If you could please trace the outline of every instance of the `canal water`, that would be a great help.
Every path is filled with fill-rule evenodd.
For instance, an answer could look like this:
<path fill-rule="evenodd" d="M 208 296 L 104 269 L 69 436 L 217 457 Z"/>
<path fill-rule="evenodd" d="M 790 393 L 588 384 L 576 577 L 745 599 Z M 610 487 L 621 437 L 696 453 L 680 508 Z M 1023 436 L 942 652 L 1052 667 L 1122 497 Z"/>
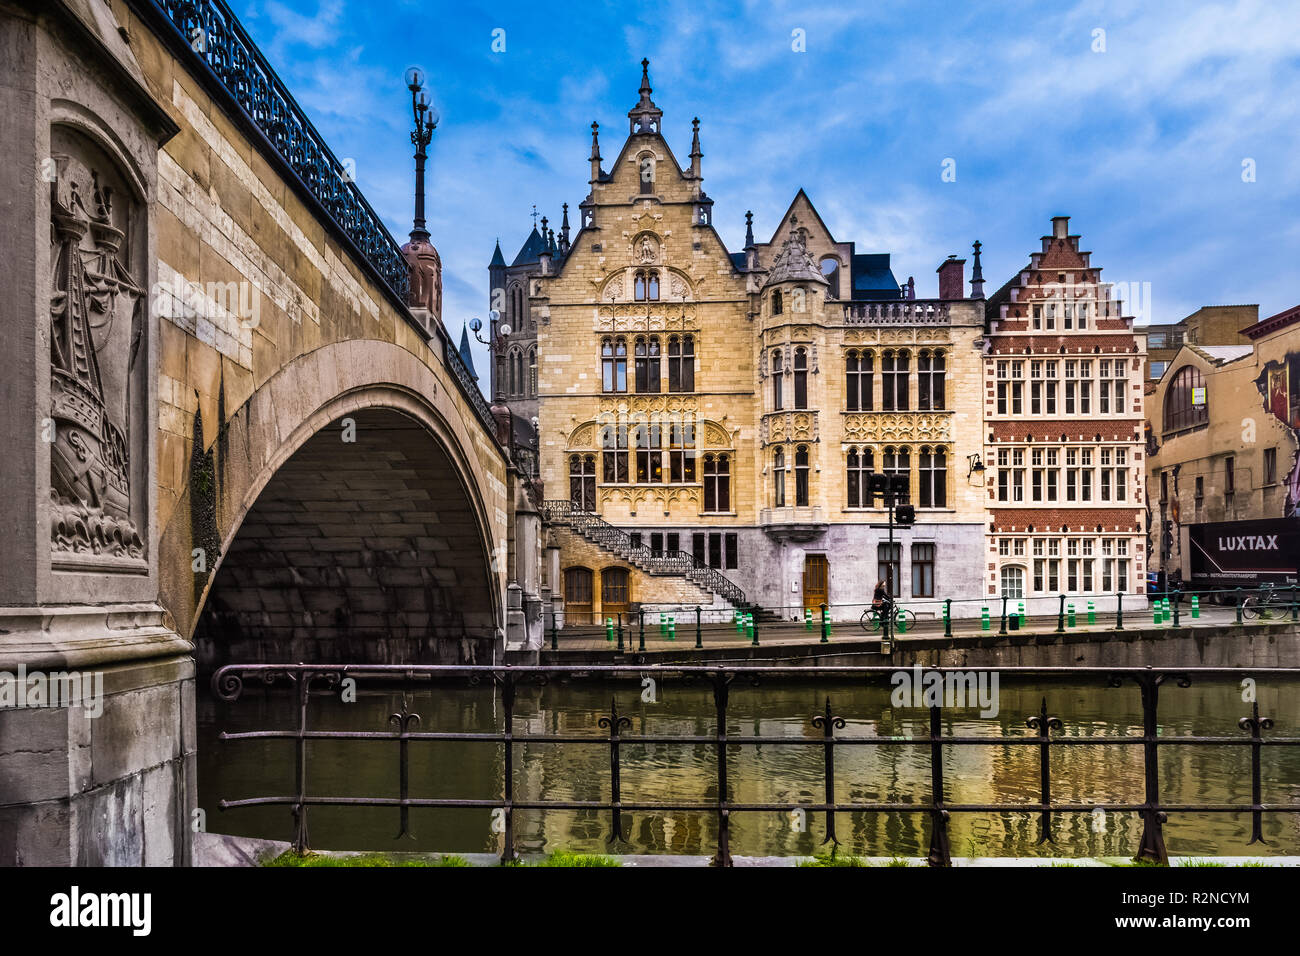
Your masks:
<path fill-rule="evenodd" d="M 202 693 L 199 711 L 199 800 L 211 831 L 286 840 L 293 834 L 287 806 L 218 810 L 218 800 L 293 793 L 293 741 L 220 741 L 219 732 L 293 728 L 297 704 L 288 692 L 247 685 L 239 701 L 229 704 Z M 715 727 L 711 688 L 704 684 L 661 683 L 651 703 L 637 684 L 576 680 L 518 688 L 514 732 L 601 736 L 612 698 L 633 723 L 624 734 L 712 735 Z M 928 735 L 928 711 L 891 706 L 889 685 L 811 681 L 731 685 L 729 733 L 820 740 L 822 732 L 810 723 L 830 697 L 832 712 L 847 722 L 836 734 L 861 738 Z M 1025 722 L 1046 696 L 1048 713 L 1063 722 L 1055 737 L 1141 736 L 1140 694 L 1132 681 L 1117 690 L 1096 677 L 1091 684 L 1001 683 L 996 717 L 982 717 L 977 709 L 945 710 L 942 733 L 949 736 L 1033 736 Z M 516 811 L 516 838 L 521 850 L 594 852 L 712 854 L 718 834 L 711 812 L 632 812 L 623 817 L 628 842 L 611 846 L 609 811 Z M 1137 813 L 1054 814 L 1054 844 L 1038 844 L 1039 820 L 1033 812 L 953 813 L 949 832 L 955 856 L 1132 856 L 1141 837 Z M 311 808 L 309 841 L 317 849 L 500 852 L 491 809 L 415 809 L 410 813 L 414 838 L 399 839 L 396 808 Z M 732 801 L 759 803 L 815 803 L 824 798 L 823 748 L 809 745 L 741 745 L 728 748 Z M 1031 802 L 1039 798 L 1039 748 L 995 743 L 943 750 L 949 803 Z M 695 801 L 716 795 L 716 754 L 713 745 L 626 744 L 621 748 L 623 801 Z M 922 744 L 836 748 L 836 797 L 840 801 L 925 803 L 930 787 L 929 746 Z M 1164 803 L 1250 803 L 1250 748 L 1236 745 L 1161 746 L 1159 768 Z M 502 744 L 441 741 L 411 744 L 411 797 L 495 799 L 503 793 Z M 609 747 L 515 743 L 516 799 L 609 799 Z M 1141 802 L 1145 779 L 1140 744 L 1052 748 L 1054 802 Z M 1264 814 L 1265 844 L 1249 845 L 1251 814 L 1170 813 L 1164 835 L 1173 855 L 1300 854 L 1300 814 Z M 308 792 L 317 796 L 398 796 L 398 744 L 323 740 L 309 744 Z M 1237 684 L 1203 682 L 1183 689 L 1170 682 L 1160 690 L 1160 735 L 1245 737 L 1237 721 L 1251 712 Z M 452 684 L 408 692 L 408 707 L 421 715 L 421 731 L 501 732 L 503 703 L 493 686 Z M 837 813 L 837 831 L 843 852 L 885 857 L 925 855 L 929 846 L 927 813 Z M 731 852 L 746 855 L 807 855 L 823 850 L 824 815 L 786 813 L 735 813 Z M 313 697 L 309 725 L 318 730 L 384 731 L 402 703 L 402 692 L 361 686 L 353 704 L 325 694 Z M 1300 803 L 1300 746 L 1262 747 L 1264 803 Z M 1261 682 L 1256 691 L 1261 715 L 1274 718 L 1273 736 L 1300 736 L 1300 685 Z"/>

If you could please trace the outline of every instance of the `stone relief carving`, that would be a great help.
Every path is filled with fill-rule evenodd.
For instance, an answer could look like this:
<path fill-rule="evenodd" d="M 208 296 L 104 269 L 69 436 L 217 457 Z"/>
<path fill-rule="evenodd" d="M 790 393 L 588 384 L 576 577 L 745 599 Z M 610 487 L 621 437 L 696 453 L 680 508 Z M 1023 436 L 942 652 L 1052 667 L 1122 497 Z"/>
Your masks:
<path fill-rule="evenodd" d="M 817 414 L 810 411 L 783 411 L 764 415 L 760 423 L 760 440 L 767 445 L 794 441 L 815 441 L 819 439 L 819 427 Z"/>
<path fill-rule="evenodd" d="M 849 413 L 844 416 L 844 440 L 858 442 L 891 441 L 952 442 L 952 414 L 915 412 L 909 413 L 887 413 Z"/>
<path fill-rule="evenodd" d="M 51 468 L 51 547 L 54 552 L 143 559 L 145 546 L 132 514 L 130 416 L 132 370 L 136 364 L 144 326 L 145 293 L 140 261 L 132 262 L 130 231 L 134 206 L 126 189 L 114 186 L 115 174 L 87 148 L 83 156 L 71 152 L 78 142 L 70 135 L 53 137 L 71 151 L 56 154 L 57 180 L 51 184 L 51 251 L 50 344 L 51 378 L 49 415 L 52 421 Z"/>
<path fill-rule="evenodd" d="M 635 257 L 637 262 L 643 264 L 653 264 L 659 261 L 659 243 L 656 237 L 648 233 L 640 236 L 635 243 Z"/>
<path fill-rule="evenodd" d="M 677 331 L 692 331 L 699 328 L 694 304 L 675 304 L 672 312 L 664 312 L 665 305 L 661 303 L 615 303 L 610 300 L 596 308 L 593 332 Z"/>

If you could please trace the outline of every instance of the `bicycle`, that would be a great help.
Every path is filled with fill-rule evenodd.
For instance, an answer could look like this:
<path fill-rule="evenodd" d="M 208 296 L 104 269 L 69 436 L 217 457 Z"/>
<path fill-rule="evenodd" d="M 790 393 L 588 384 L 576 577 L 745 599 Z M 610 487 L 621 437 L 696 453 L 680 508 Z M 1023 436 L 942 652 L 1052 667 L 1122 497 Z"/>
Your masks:
<path fill-rule="evenodd" d="M 901 612 L 905 626 L 901 630 L 908 632 L 912 631 L 916 625 L 916 618 L 914 612 L 905 608 L 901 609 L 896 605 L 890 604 L 886 613 L 892 615 L 895 631 L 900 630 L 898 626 L 898 617 Z M 863 613 L 860 619 L 860 623 L 864 631 L 879 631 L 883 629 L 883 617 L 878 609 L 874 607 L 868 607 Z"/>
<path fill-rule="evenodd" d="M 1289 612 L 1289 601 L 1270 583 L 1262 584 L 1257 593 L 1243 599 L 1241 612 L 1244 619 L 1270 618 L 1272 609 L 1280 610 L 1284 615 Z"/>

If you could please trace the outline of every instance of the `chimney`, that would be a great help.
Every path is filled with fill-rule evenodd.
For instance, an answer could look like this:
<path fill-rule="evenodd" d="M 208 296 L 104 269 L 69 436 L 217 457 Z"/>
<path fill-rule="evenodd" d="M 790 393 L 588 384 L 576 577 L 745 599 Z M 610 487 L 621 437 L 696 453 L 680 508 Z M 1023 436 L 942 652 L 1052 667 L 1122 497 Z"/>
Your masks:
<path fill-rule="evenodd" d="M 1053 228 L 1053 239 L 1067 239 L 1069 216 L 1057 216 L 1052 218 Z"/>
<path fill-rule="evenodd" d="M 937 269 L 939 276 L 939 298 L 945 300 L 964 299 L 964 259 L 957 259 L 955 255 L 950 255 Z"/>

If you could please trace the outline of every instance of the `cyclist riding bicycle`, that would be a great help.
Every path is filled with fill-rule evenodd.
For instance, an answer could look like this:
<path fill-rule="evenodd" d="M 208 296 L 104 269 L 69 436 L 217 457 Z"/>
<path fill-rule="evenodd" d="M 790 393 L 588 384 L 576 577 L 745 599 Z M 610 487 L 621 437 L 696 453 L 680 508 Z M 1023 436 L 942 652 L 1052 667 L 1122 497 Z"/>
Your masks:
<path fill-rule="evenodd" d="M 872 606 L 880 618 L 884 619 L 888 617 L 892 611 L 893 605 L 893 601 L 888 589 L 884 580 L 879 580 L 873 595 Z"/>

